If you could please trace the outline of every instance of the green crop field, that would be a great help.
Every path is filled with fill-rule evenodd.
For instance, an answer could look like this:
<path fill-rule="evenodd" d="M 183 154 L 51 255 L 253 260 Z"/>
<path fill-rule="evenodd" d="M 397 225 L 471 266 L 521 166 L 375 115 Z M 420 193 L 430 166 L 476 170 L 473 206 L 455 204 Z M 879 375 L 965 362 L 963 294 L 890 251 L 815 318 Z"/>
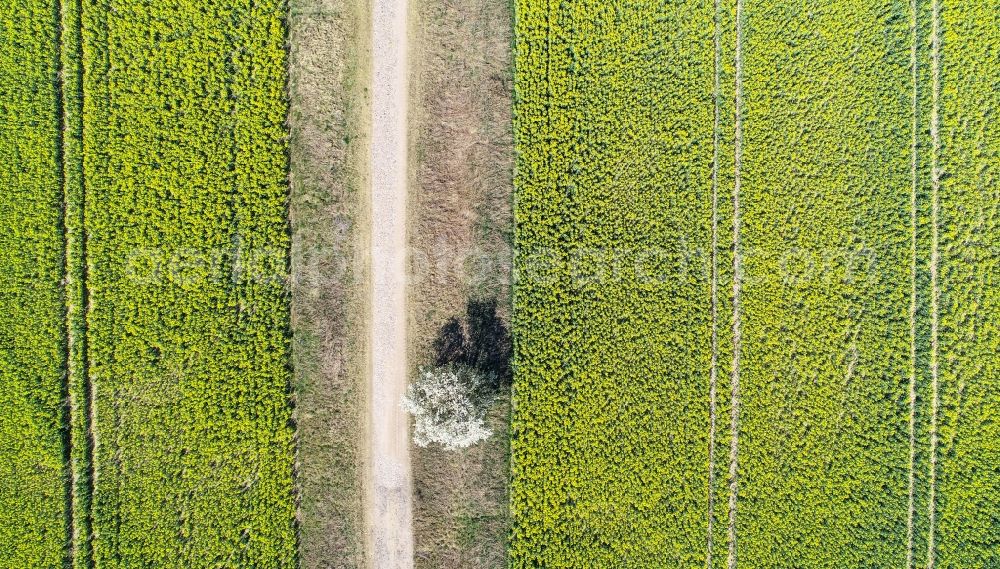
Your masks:
<path fill-rule="evenodd" d="M 286 281 L 286 184 L 283 26 L 280 1 L 201 3 L 117 2 L 113 10 L 104 2 L 83 2 L 83 170 L 88 294 L 87 353 L 92 395 L 94 561 L 101 567 L 148 565 L 291 567 L 295 561 L 292 430 L 290 425 Z"/>
<path fill-rule="evenodd" d="M 998 562 L 1000 496 L 996 301 L 998 140 L 990 124 L 999 105 L 996 73 L 1000 36 L 986 21 L 1000 8 L 995 2 L 881 0 L 558 3 L 524 0 L 516 2 L 517 259 L 511 558 L 514 567 L 990 567 Z"/>
<path fill-rule="evenodd" d="M 2 211 L 0 297 L 2 332 L 0 450 L 0 567 L 136 567 L 294 567 L 297 560 L 289 357 L 285 13 L 282 1 L 176 2 L 65 0 L 60 3 L 20 0 L 0 7 L 3 42 L 0 48 L 0 116 L 3 120 Z"/>
<path fill-rule="evenodd" d="M 937 100 L 936 133 L 922 134 L 927 156 L 939 173 L 931 177 L 930 202 L 936 213 L 926 215 L 938 224 L 936 286 L 938 296 L 937 347 L 930 364 L 938 369 L 935 393 L 928 395 L 936 409 L 934 445 L 937 451 L 936 510 L 932 545 L 940 567 L 1000 567 L 1000 354 L 1000 323 L 995 316 L 1000 312 L 1000 130 L 995 124 L 1000 102 L 998 79 L 1000 29 L 991 22 L 1000 11 L 1000 3 L 978 0 L 970 2 L 941 2 L 938 29 L 938 62 L 928 56 L 931 79 L 928 98 Z"/>
<path fill-rule="evenodd" d="M 57 78 L 59 55 L 53 3 L 49 0 L 14 0 L 0 4 L 0 195 L 0 351 L 0 567 L 61 567 L 67 542 L 64 452 L 62 436 L 65 347 L 65 318 L 61 282 L 63 275 L 62 191 L 60 165 L 60 123 Z"/>
<path fill-rule="evenodd" d="M 518 280 L 514 304 L 517 335 L 515 405 L 512 447 L 513 558 L 516 567 L 688 566 L 703 563 L 707 528 L 709 383 L 706 374 L 712 358 L 710 274 L 704 269 L 711 254 L 714 54 L 713 11 L 697 1 L 633 3 L 628 10 L 602 1 L 551 3 L 521 0 L 517 5 L 517 206 Z"/>
<path fill-rule="evenodd" d="M 908 3 L 889 1 L 831 2 L 806 8 L 799 2 L 746 1 L 743 40 L 742 242 L 744 250 L 743 316 L 739 463 L 741 478 L 737 514 L 737 558 L 749 566 L 906 566 L 908 506 L 911 267 L 911 152 L 913 109 L 910 63 L 912 38 Z"/>

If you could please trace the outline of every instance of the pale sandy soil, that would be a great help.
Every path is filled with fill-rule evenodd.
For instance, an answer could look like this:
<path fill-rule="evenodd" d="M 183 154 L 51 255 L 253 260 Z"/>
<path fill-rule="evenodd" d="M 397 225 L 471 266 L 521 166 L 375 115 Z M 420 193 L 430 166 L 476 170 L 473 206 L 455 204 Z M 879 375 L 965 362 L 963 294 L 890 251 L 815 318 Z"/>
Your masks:
<path fill-rule="evenodd" d="M 408 418 L 399 404 L 407 382 L 406 246 L 407 164 L 407 0 L 373 0 L 372 56 L 373 60 L 371 164 L 371 299 L 370 472 L 369 495 L 370 553 L 373 569 L 410 569 L 413 565 L 412 486 L 408 433 Z"/>

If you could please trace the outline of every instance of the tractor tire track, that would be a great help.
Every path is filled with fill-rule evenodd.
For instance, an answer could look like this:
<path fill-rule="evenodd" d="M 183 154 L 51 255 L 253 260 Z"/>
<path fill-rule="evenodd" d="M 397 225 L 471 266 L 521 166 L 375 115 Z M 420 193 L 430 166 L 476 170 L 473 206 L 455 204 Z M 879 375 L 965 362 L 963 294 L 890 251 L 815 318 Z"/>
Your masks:
<path fill-rule="evenodd" d="M 738 493 L 738 468 L 739 446 L 741 349 L 742 341 L 741 299 L 742 283 L 741 218 L 740 203 L 742 154 L 742 123 L 743 101 L 742 76 L 743 68 L 743 0 L 736 0 L 735 90 L 734 176 L 733 211 L 733 320 L 732 324 L 733 344 L 733 354 L 731 376 L 731 436 L 729 474 L 728 565 L 729 569 L 737 569 L 737 537 L 736 524 Z"/>
<path fill-rule="evenodd" d="M 721 57 L 720 0 L 715 0 L 714 7 L 714 88 L 713 99 L 714 107 L 712 181 L 712 209 L 711 232 L 712 236 L 711 269 L 711 359 L 710 363 L 709 410 L 710 419 L 709 432 L 709 444 L 707 550 L 706 568 L 713 568 L 712 556 L 713 552 L 715 475 L 715 455 L 717 400 L 718 348 L 718 228 L 720 136 Z"/>
<path fill-rule="evenodd" d="M 89 376 L 87 330 L 87 316 L 89 309 L 85 204 L 85 184 L 83 170 L 84 101 L 82 53 L 82 2 L 78 0 L 62 0 L 57 3 L 57 45 L 59 61 L 59 81 L 58 85 L 60 129 L 59 144 L 63 198 L 64 265 L 65 277 L 64 288 L 66 340 L 65 410 L 66 418 L 65 448 L 67 476 L 67 492 L 68 564 L 75 569 L 85 569 L 93 566 L 93 533 L 92 506 L 95 478 L 93 459 L 96 445 L 94 430 L 93 385 Z"/>
<path fill-rule="evenodd" d="M 939 400 L 938 386 L 939 374 L 939 322 L 940 304 L 939 269 L 940 175 L 938 162 L 941 148 L 939 132 L 940 108 L 940 17 L 940 9 L 939 0 L 932 0 L 932 15 L 931 70 L 932 80 L 930 130 L 932 147 L 931 156 L 931 257 L 930 264 L 931 298 L 930 322 L 931 344 L 930 365 L 931 389 L 930 448 L 928 524 L 928 547 L 927 568 L 933 569 L 935 565 L 935 541 L 937 457 Z"/>
<path fill-rule="evenodd" d="M 912 235 L 911 240 L 911 288 L 909 316 L 910 336 L 909 421 L 909 457 L 908 490 L 907 546 L 907 556 L 906 569 L 912 569 L 914 559 L 915 478 L 916 456 L 917 378 L 917 313 L 918 221 L 917 203 L 918 183 L 918 105 L 919 98 L 918 75 L 918 29 L 917 0 L 911 0 L 911 31 L 912 35 L 911 56 L 911 75 L 913 83 L 912 100 L 911 180 L 910 206 Z"/>

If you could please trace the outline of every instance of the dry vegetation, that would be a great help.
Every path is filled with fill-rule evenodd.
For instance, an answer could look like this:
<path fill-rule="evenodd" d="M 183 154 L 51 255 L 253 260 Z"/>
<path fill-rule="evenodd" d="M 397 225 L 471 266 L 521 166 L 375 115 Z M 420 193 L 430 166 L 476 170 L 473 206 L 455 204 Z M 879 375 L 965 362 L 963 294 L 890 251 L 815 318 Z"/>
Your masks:
<path fill-rule="evenodd" d="M 414 3 L 415 50 L 411 51 L 413 176 L 410 195 L 411 269 L 411 361 L 415 366 L 435 363 L 439 356 L 435 343 L 453 318 L 469 332 L 466 314 L 470 301 L 496 301 L 499 320 L 509 326 L 512 171 L 511 112 L 512 81 L 510 53 L 512 14 L 507 0 L 425 0 Z M 415 449 L 413 460 L 415 492 L 414 518 L 416 568 L 489 568 L 506 566 L 506 544 L 509 521 L 508 505 L 509 399 L 505 394 L 490 414 L 493 438 L 468 450 L 447 452 L 436 446 Z"/>
<path fill-rule="evenodd" d="M 362 487 L 365 394 L 363 328 L 364 189 L 367 177 L 365 125 L 368 72 L 367 32 L 369 28 L 368 4 L 360 0 L 290 0 L 290 67 L 292 190 L 290 212 L 293 231 L 292 274 L 296 416 L 298 431 L 298 468 L 300 555 L 304 569 L 334 569 L 362 567 L 364 557 Z"/>

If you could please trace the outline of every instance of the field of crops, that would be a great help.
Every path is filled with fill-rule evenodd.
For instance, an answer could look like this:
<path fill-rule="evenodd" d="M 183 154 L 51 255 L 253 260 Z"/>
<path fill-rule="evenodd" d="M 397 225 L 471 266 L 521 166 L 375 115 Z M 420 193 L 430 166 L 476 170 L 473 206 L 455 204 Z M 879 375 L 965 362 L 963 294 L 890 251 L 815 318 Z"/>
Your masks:
<path fill-rule="evenodd" d="M 52 0 L 19 0 L 0 4 L 0 217 L 0 449 L 0 567 L 59 567 L 64 560 L 67 540 L 62 406 L 65 333 L 61 282 L 63 275 L 62 190 L 59 163 L 60 141 L 57 78 L 59 56 Z"/>
<path fill-rule="evenodd" d="M 989 127 L 999 104 L 995 70 L 1000 36 L 984 22 L 1000 7 L 994 2 L 725 0 L 718 2 L 560 3 L 517 1 L 517 202 L 516 371 L 512 450 L 512 562 L 514 567 L 916 567 L 990 567 L 1000 562 L 1000 447 L 996 304 L 999 137 Z"/>
<path fill-rule="evenodd" d="M 3 119 L 3 218 L 0 299 L 3 345 L 0 435 L 0 566 L 57 567 L 70 558 L 75 567 L 295 567 L 296 543 L 287 299 L 287 167 L 284 3 L 277 1 L 188 2 L 19 0 L 0 7 L 4 38 L 0 53 L 0 115 Z"/>
<path fill-rule="evenodd" d="M 996 120 L 1000 99 L 997 78 L 1000 29 L 991 23 L 1000 8 L 997 1 L 978 0 L 971 2 L 941 2 L 938 28 L 939 61 L 930 58 L 932 99 L 937 100 L 939 109 L 932 118 L 936 125 L 924 141 L 937 172 L 931 179 L 931 216 L 940 229 L 932 239 L 938 242 L 936 280 L 938 320 L 932 364 L 939 371 L 929 398 L 936 409 L 932 443 L 937 453 L 936 492 L 937 511 L 933 522 L 933 548 L 941 567 L 1000 567 L 1000 354 L 1000 324 L 996 317 L 1000 311 L 1000 141 Z"/>
<path fill-rule="evenodd" d="M 913 110 L 910 62 L 912 41 L 907 3 L 890 1 L 834 2 L 805 9 L 800 2 L 746 2 L 743 60 L 743 157 L 741 166 L 744 263 L 740 437 L 740 483 L 736 532 L 738 559 L 750 566 L 905 566 L 908 515 L 910 330 L 911 280 L 911 150 Z"/>
<path fill-rule="evenodd" d="M 83 152 L 89 298 L 87 337 L 90 380 L 93 384 L 94 559 L 100 567 L 146 564 L 293 567 L 295 550 L 292 484 L 292 433 L 288 400 L 286 273 L 284 52 L 281 1 L 262 2 L 180 3 L 117 2 L 113 11 L 104 2 L 84 2 Z"/>
<path fill-rule="evenodd" d="M 628 10 L 602 1 L 551 3 L 524 0 L 518 3 L 517 94 L 517 241 L 521 279 L 516 283 L 517 375 L 513 429 L 513 557 L 516 567 L 690 566 L 704 562 L 708 476 L 708 371 L 712 356 L 710 276 L 706 269 L 711 252 L 713 124 L 713 13 L 699 1 L 633 3 Z"/>

